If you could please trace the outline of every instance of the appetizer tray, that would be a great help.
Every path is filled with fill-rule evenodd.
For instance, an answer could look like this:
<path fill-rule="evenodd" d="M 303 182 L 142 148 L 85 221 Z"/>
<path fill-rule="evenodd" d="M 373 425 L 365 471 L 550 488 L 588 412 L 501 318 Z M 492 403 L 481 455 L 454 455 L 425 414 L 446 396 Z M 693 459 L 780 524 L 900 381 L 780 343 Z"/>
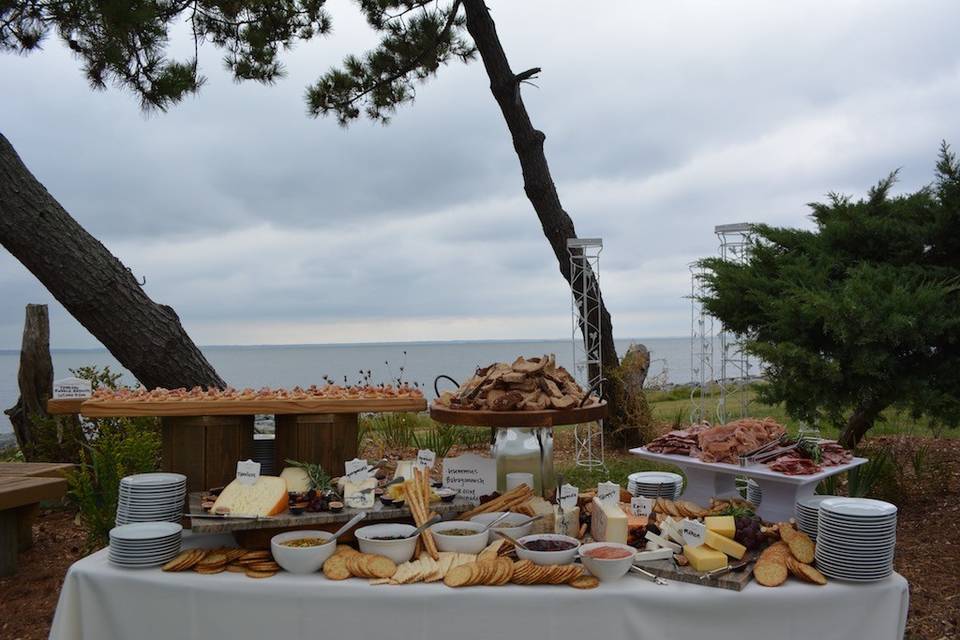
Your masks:
<path fill-rule="evenodd" d="M 867 462 L 866 458 L 854 458 L 846 464 L 825 467 L 819 473 L 804 475 L 790 475 L 769 469 L 766 464 L 756 463 L 745 466 L 723 463 L 709 463 L 694 457 L 651 452 L 644 447 L 629 450 L 633 454 L 648 460 L 676 465 L 682 469 L 687 481 L 683 494 L 684 499 L 707 505 L 712 497 L 727 497 L 738 493 L 735 484 L 736 475 L 751 478 L 760 486 L 763 498 L 756 512 L 767 521 L 776 522 L 787 520 L 794 516 L 794 505 L 797 501 L 812 496 L 819 482 L 826 478 L 846 471 Z"/>
<path fill-rule="evenodd" d="M 318 414 L 384 412 L 398 411 L 409 412 L 419 412 L 427 409 L 426 401 L 422 398 L 346 399 L 265 399 L 247 400 L 234 399 L 163 401 L 150 401 L 94 399 L 83 401 L 79 408 L 80 413 L 88 417 L 159 416 L 243 415 L 266 414 Z"/>
<path fill-rule="evenodd" d="M 373 508 L 367 509 L 359 509 L 345 508 L 337 513 L 327 511 L 311 513 L 307 512 L 295 516 L 288 511 L 266 519 L 232 519 L 206 518 L 188 519 L 190 530 L 196 534 L 214 534 L 263 529 L 316 526 L 345 523 L 362 510 L 368 514 L 358 527 L 374 522 L 413 518 L 409 507 L 386 506 L 378 501 Z M 468 500 L 457 497 L 451 502 L 438 501 L 430 503 L 430 509 L 445 519 L 452 519 L 452 514 L 466 511 L 476 506 Z M 194 492 L 189 495 L 190 513 L 201 513 L 201 492 Z M 449 513 L 451 518 L 446 518 Z"/>
<path fill-rule="evenodd" d="M 654 561 L 635 561 L 635 565 L 661 578 L 705 586 L 740 591 L 751 582 L 754 562 L 739 570 L 729 572 L 719 575 L 701 578 L 704 574 L 695 570 L 689 566 L 679 566 L 671 560 L 656 560 Z"/>
<path fill-rule="evenodd" d="M 432 403 L 430 407 L 430 417 L 441 423 L 468 426 L 493 427 L 549 427 L 597 421 L 607 416 L 607 403 L 602 401 L 597 404 L 584 407 L 562 410 L 504 411 L 453 409 Z"/>

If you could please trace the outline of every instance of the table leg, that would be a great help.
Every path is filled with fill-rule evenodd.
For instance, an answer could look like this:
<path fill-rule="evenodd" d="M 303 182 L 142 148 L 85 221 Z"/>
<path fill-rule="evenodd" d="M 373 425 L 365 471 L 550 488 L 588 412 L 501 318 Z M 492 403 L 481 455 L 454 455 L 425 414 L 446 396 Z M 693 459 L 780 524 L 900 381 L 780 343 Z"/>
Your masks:
<path fill-rule="evenodd" d="M 17 543 L 18 551 L 21 552 L 28 550 L 33 546 L 32 528 L 39 510 L 39 503 L 30 504 L 15 509 L 17 520 Z"/>
<path fill-rule="evenodd" d="M 0 512 L 0 577 L 10 576 L 16 573 L 17 566 L 18 542 L 18 521 L 16 509 L 5 509 Z"/>
<path fill-rule="evenodd" d="M 686 483 L 682 498 L 705 507 L 709 505 L 712 497 L 729 497 L 735 495 L 739 496 L 735 482 L 735 476 L 728 473 L 719 473 L 709 470 L 690 467 L 684 467 L 680 465 L 686 477 Z"/>
<path fill-rule="evenodd" d="M 773 522 L 782 522 L 794 517 L 794 506 L 797 501 L 812 496 L 817 486 L 817 481 L 804 484 L 796 484 L 780 482 L 768 479 L 754 477 L 754 481 L 758 483 L 762 492 L 762 498 L 761 503 L 757 509 L 757 514 L 766 521 Z"/>

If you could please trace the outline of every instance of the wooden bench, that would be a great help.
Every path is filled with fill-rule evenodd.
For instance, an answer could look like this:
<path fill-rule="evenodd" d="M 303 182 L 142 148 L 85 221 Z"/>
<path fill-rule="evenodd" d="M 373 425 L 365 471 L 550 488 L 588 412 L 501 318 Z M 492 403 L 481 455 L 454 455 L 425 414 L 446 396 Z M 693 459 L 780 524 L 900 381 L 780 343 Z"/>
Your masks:
<path fill-rule="evenodd" d="M 66 493 L 67 483 L 63 474 L 74 465 L 57 463 L 0 463 L 0 577 L 14 575 L 17 565 L 17 554 L 32 547 L 32 525 L 37 513 L 40 501 L 61 499 Z"/>

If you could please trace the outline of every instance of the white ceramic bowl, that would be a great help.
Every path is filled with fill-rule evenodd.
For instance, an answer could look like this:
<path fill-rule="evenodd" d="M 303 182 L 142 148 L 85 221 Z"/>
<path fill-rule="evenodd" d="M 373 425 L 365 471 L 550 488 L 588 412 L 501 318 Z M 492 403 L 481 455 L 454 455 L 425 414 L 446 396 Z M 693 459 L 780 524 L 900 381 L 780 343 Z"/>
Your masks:
<path fill-rule="evenodd" d="M 387 536 L 410 535 L 417 528 L 412 525 L 395 523 L 381 523 L 358 528 L 355 533 L 361 552 L 386 556 L 398 564 L 409 561 L 414 553 L 418 536 L 399 540 L 376 540 L 372 538 Z"/>
<path fill-rule="evenodd" d="M 335 552 L 336 542 L 332 537 L 331 532 L 312 530 L 299 530 L 281 533 L 271 538 L 271 552 L 277 563 L 286 571 L 296 574 L 307 574 L 317 572 L 326 560 Z M 309 547 L 291 547 L 280 543 L 287 541 L 302 538 L 314 538 L 320 538 L 327 541 L 323 544 Z"/>
<path fill-rule="evenodd" d="M 437 545 L 438 551 L 445 551 L 474 554 L 478 553 L 488 545 L 490 531 L 478 532 L 487 525 L 471 521 L 451 520 L 434 524 L 430 528 Z M 479 531 L 474 535 L 465 535 L 461 536 L 445 535 L 444 531 L 458 528 Z"/>
<path fill-rule="evenodd" d="M 579 554 L 584 565 L 590 572 L 602 582 L 613 581 L 620 579 L 629 571 L 635 557 L 637 550 L 625 544 L 606 542 L 596 542 L 583 545 L 579 548 Z M 587 554 L 592 550 L 602 547 L 613 547 L 627 551 L 629 555 L 623 558 L 611 559 L 592 558 Z"/>
<path fill-rule="evenodd" d="M 571 549 L 560 551 L 535 551 L 517 547 L 516 552 L 520 559 L 527 559 L 538 565 L 562 565 L 572 563 L 576 557 L 581 543 L 575 538 L 559 534 L 532 534 L 517 540 L 523 545 L 536 540 L 560 540 L 575 544 Z"/>
<path fill-rule="evenodd" d="M 529 535 L 533 527 L 532 522 L 519 526 L 512 526 L 516 523 L 523 522 L 529 520 L 529 516 L 517 513 L 510 513 L 505 519 L 493 527 L 490 531 L 499 530 L 513 538 L 518 539 L 524 536 Z M 503 514 L 503 512 L 493 512 L 476 515 L 471 518 L 471 522 L 481 523 L 485 526 Z M 491 533 L 491 540 L 498 538 Z"/>

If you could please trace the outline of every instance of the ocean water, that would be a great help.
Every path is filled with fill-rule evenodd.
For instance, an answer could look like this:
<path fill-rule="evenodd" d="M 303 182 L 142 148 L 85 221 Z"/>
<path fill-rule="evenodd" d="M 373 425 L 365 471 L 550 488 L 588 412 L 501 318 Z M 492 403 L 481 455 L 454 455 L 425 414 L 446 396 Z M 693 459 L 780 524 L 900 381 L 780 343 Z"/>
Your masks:
<path fill-rule="evenodd" d="M 519 355 L 532 356 L 553 353 L 560 364 L 570 369 L 574 357 L 570 340 L 546 340 L 542 341 L 479 341 L 310 345 L 216 346 L 202 347 L 203 352 L 224 379 L 234 387 L 286 387 L 321 384 L 323 375 L 353 384 L 360 380 L 361 372 L 370 371 L 373 383 L 386 382 L 399 378 L 422 385 L 428 398 L 434 396 L 433 381 L 438 374 L 446 374 L 461 382 L 471 375 L 476 367 L 499 361 L 511 361 Z M 632 342 L 643 343 L 651 352 L 651 377 L 660 376 L 670 383 L 690 382 L 690 338 L 636 338 L 616 341 L 617 350 L 621 357 Z M 67 377 L 70 369 L 88 365 L 109 366 L 115 371 L 124 373 L 124 383 L 134 384 L 135 380 L 105 349 L 65 350 L 53 349 L 52 354 L 56 379 Z M 20 351 L 0 350 L 0 409 L 14 406 L 18 396 L 17 375 Z M 0 413 L 0 433 L 11 432 L 11 426 L 6 416 Z"/>

